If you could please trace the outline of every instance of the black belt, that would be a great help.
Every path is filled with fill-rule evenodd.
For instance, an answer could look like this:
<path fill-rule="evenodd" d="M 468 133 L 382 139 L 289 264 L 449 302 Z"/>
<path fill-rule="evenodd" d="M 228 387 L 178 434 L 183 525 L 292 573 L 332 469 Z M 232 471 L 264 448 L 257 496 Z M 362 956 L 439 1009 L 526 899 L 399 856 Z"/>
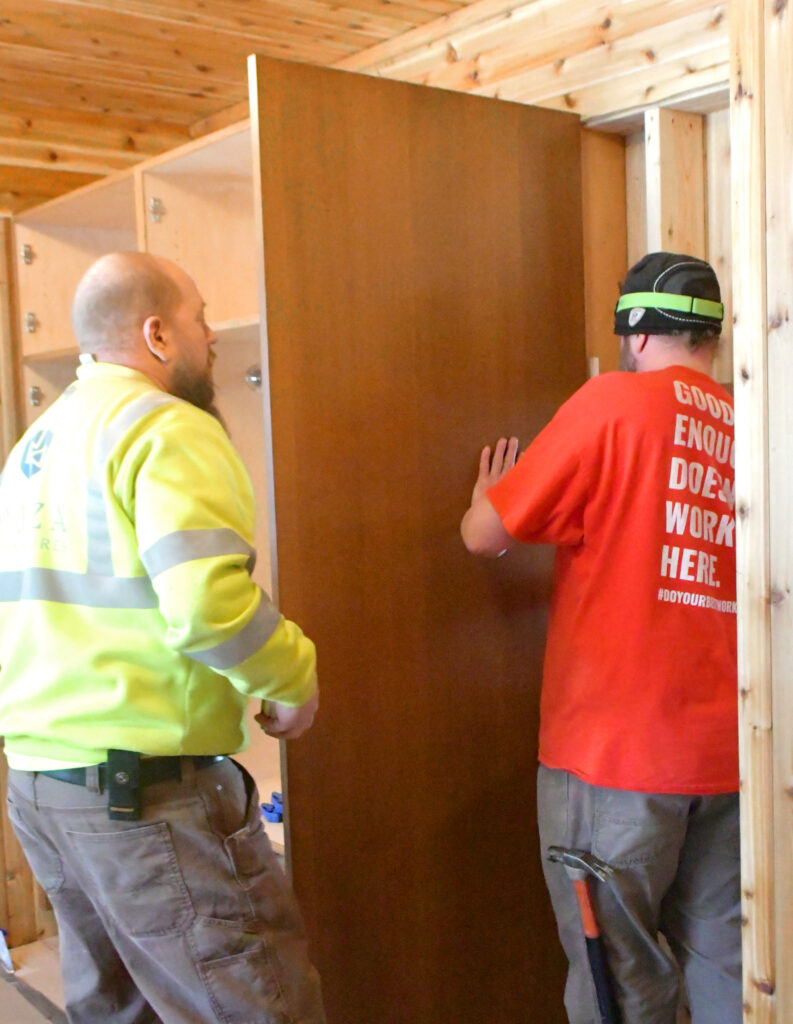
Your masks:
<path fill-rule="evenodd" d="M 140 760 L 138 785 L 142 788 L 169 779 L 182 779 L 181 756 L 163 756 L 161 757 L 145 757 Z M 42 771 L 36 773 L 75 785 L 83 786 L 87 785 L 87 774 L 90 768 L 76 767 L 77 768 Z M 224 755 L 189 756 L 196 770 L 203 769 L 224 760 Z M 104 790 L 108 786 L 109 778 L 107 761 L 96 766 L 99 773 L 98 782 L 100 789 Z M 126 781 L 118 778 L 118 782 Z"/>

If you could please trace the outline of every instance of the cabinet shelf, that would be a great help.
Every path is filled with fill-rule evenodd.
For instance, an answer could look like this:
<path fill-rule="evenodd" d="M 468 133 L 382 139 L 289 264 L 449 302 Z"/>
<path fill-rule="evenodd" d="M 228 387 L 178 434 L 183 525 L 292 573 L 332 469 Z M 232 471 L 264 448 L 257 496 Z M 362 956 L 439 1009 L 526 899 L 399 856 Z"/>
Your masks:
<path fill-rule="evenodd" d="M 210 325 L 220 341 L 232 343 L 237 343 L 255 340 L 258 336 L 260 322 L 258 317 L 252 317 L 229 320 Z M 76 345 L 70 345 L 66 347 L 56 347 L 30 352 L 23 352 L 22 359 L 23 363 L 30 365 L 77 360 L 80 351 Z"/>
<path fill-rule="evenodd" d="M 210 324 L 219 341 L 235 343 L 258 340 L 260 321 L 258 317 L 251 317 L 229 320 Z"/>
<path fill-rule="evenodd" d="M 24 364 L 31 365 L 38 365 L 46 363 L 60 363 L 64 361 L 77 361 L 79 354 L 78 346 L 74 345 L 64 348 L 55 348 L 32 352 L 27 352 L 23 353 L 22 360 Z"/>

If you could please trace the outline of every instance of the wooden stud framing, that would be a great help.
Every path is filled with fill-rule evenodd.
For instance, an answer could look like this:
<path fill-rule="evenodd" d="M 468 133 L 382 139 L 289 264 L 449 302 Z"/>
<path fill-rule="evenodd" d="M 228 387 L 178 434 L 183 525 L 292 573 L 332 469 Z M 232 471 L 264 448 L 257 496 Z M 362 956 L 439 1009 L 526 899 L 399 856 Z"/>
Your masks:
<path fill-rule="evenodd" d="M 54 934 L 56 930 L 54 916 L 46 896 L 36 883 L 8 820 L 5 798 L 0 801 L 0 925 L 7 933 L 8 944 L 12 947 L 30 942 L 44 935 Z M 10 219 L 0 217 L 0 466 L 22 431 L 20 360 L 15 328 L 16 322 L 13 280 L 13 234 Z M 0 793 L 6 793 L 6 764 L 0 740 Z"/>
<path fill-rule="evenodd" d="M 625 193 L 625 141 L 621 136 L 582 129 L 582 211 L 583 217 L 586 349 L 591 374 L 618 369 L 619 347 L 613 332 L 613 311 L 620 284 L 627 268 L 627 231 Z"/>
<path fill-rule="evenodd" d="M 771 668 L 771 612 L 768 451 L 769 446 L 766 294 L 764 25 L 761 0 L 732 0 L 730 7 L 732 175 L 733 192 L 733 280 L 736 435 L 736 493 L 738 596 L 738 663 L 740 698 L 740 722 L 743 916 L 745 924 L 743 961 L 745 1020 L 763 1024 L 776 1023 L 775 979 L 776 975 L 774 863 L 774 794 Z"/>
<path fill-rule="evenodd" d="M 19 435 L 21 423 L 19 401 L 20 390 L 19 367 L 14 329 L 16 319 L 13 313 L 14 293 L 12 271 L 12 231 L 10 219 L 0 217 L 0 462 L 4 462 L 7 454 Z"/>
<path fill-rule="evenodd" d="M 733 377 L 732 326 L 732 247 L 731 224 L 731 180 L 730 175 L 731 155 L 729 106 L 710 114 L 705 119 L 707 190 L 706 205 L 706 228 L 707 258 L 715 270 L 719 280 L 722 298 L 725 308 L 720 346 L 714 369 L 715 376 L 722 383 L 731 384 Z"/>
<path fill-rule="evenodd" d="M 766 1 L 764 22 L 765 172 L 766 289 L 768 344 L 767 414 L 769 447 L 768 468 L 771 659 L 771 693 L 773 720 L 776 725 L 771 734 L 773 766 L 773 923 L 776 965 L 774 1000 L 778 1024 L 793 1020 L 793 972 L 790 965 L 790 951 L 793 944 L 793 732 L 789 726 L 793 716 L 793 686 L 790 679 L 793 662 L 793 546 L 790 534 L 790 510 L 793 505 L 791 470 L 793 426 L 789 397 L 793 388 L 793 326 L 790 319 L 793 290 L 793 199 L 791 195 L 791 169 L 793 162 L 793 14 L 788 3 Z"/>
<path fill-rule="evenodd" d="M 646 162 L 644 138 L 644 130 L 628 135 L 625 140 L 625 163 L 628 266 L 631 266 L 647 252 L 646 172 L 645 168 Z"/>
<path fill-rule="evenodd" d="M 704 118 L 700 115 L 655 107 L 645 114 L 647 246 L 648 251 L 664 250 L 685 253 L 703 258 L 706 254 L 705 225 L 705 181 Z"/>
<path fill-rule="evenodd" d="M 2 841 L 0 845 L 0 866 L 3 872 L 0 900 L 0 910 L 4 915 L 0 925 L 7 933 L 7 943 L 11 947 L 31 942 L 39 937 L 36 919 L 37 897 L 32 873 L 9 822 L 5 798 L 7 787 L 7 765 L 4 753 L 0 758 L 0 789 L 3 794 L 2 806 L 0 806 L 0 821 L 2 825 Z"/>

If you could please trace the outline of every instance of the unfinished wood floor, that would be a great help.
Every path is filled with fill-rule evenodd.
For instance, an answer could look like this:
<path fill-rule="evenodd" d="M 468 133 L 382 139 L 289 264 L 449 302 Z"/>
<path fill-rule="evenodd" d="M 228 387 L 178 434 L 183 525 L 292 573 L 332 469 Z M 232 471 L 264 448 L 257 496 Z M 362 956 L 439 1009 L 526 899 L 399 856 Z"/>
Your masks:
<path fill-rule="evenodd" d="M 0 980 L 0 1024 L 40 1024 L 66 1019 L 50 1013 L 46 1015 L 38 1010 L 21 994 L 17 986 L 12 981 Z"/>
<path fill-rule="evenodd" d="M 0 1024 L 41 1024 L 46 1021 L 56 1024 L 66 1024 L 66 1017 L 64 1012 L 57 937 L 50 937 L 30 944 L 11 949 L 11 957 L 15 972 L 13 976 L 0 975 Z"/>

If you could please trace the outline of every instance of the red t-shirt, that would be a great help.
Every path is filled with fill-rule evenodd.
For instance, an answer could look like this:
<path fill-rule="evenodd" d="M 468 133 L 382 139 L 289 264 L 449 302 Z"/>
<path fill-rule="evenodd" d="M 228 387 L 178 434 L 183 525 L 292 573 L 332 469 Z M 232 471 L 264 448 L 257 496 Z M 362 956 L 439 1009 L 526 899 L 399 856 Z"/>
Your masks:
<path fill-rule="evenodd" d="M 606 374 L 589 381 L 565 403 L 508 474 L 487 493 L 508 531 L 519 541 L 557 544 L 541 706 L 540 761 L 548 767 L 568 770 L 591 784 L 646 792 L 712 794 L 738 790 L 733 406 L 729 392 L 703 374 L 679 366 L 655 372 Z"/>

